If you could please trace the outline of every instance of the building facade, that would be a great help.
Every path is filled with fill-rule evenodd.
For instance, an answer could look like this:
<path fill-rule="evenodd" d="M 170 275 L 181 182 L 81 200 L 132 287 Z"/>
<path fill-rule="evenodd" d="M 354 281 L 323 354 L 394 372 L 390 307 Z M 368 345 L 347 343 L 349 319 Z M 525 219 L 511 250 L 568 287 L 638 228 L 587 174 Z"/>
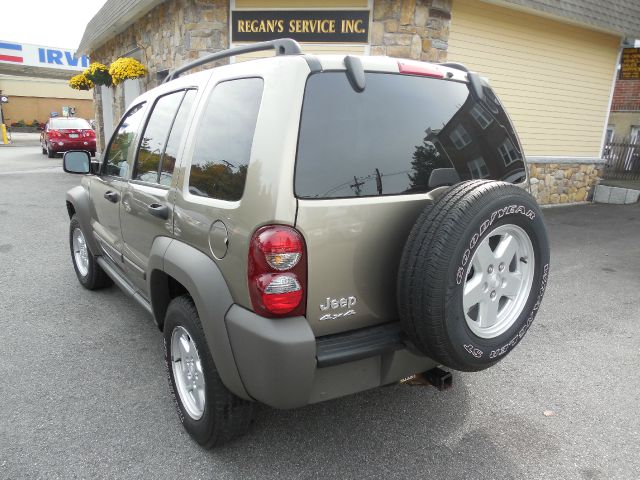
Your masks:
<path fill-rule="evenodd" d="M 40 123 L 45 123 L 52 113 L 62 115 L 64 110 L 74 109 L 78 117 L 94 119 L 93 97 L 91 92 L 74 90 L 69 87 L 67 79 L 87 68 L 89 60 L 86 56 L 78 58 L 73 50 L 44 46 L 4 41 L 0 40 L 0 93 L 8 98 L 9 102 L 2 106 L 5 124 L 9 125 L 22 123 L 31 124 L 36 120 Z"/>
<path fill-rule="evenodd" d="M 529 161 L 532 190 L 541 203 L 564 203 L 587 200 L 599 177 L 603 162 L 601 158 L 620 47 L 625 37 L 640 37 L 640 5 L 631 0 L 557 2 L 550 0 L 328 0 L 324 2 L 300 0 L 109 0 L 87 27 L 78 51 L 106 64 L 121 56 L 132 56 L 149 68 L 147 77 L 115 87 L 96 89 L 94 96 L 101 145 L 134 96 L 159 84 L 173 68 L 212 52 L 249 42 L 281 37 L 293 37 L 301 42 L 306 53 L 325 53 L 385 55 L 436 62 L 449 61 L 459 62 L 487 77 L 512 117 Z M 232 58 L 233 63 L 269 54 L 256 53 Z M 474 166 L 476 175 L 482 176 L 482 165 Z"/>
<path fill-rule="evenodd" d="M 623 50 L 623 57 L 614 91 L 607 133 L 607 138 L 618 142 L 629 141 L 636 143 L 640 141 L 640 47 L 640 42 L 636 41 L 636 48 L 627 48 Z"/>

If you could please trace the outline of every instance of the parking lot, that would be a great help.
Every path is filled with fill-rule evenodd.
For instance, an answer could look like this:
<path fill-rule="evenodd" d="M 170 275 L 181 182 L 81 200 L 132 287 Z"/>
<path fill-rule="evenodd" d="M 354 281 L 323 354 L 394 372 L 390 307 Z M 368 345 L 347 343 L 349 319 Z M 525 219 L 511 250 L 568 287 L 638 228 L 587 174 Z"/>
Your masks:
<path fill-rule="evenodd" d="M 170 400 L 160 335 L 151 318 L 134 302 L 114 287 L 98 292 L 85 291 L 77 282 L 68 252 L 68 220 L 63 193 L 80 179 L 62 172 L 60 158 L 48 159 L 34 142 L 0 149 L 0 479 L 67 478 L 280 478 L 613 479 L 640 479 L 640 333 L 640 206 L 587 205 L 544 210 L 551 240 L 552 258 L 549 284 L 540 313 L 521 345 L 494 369 L 474 374 L 454 373 L 454 389 L 442 393 L 428 387 L 392 386 L 296 410 L 283 412 L 259 406 L 250 434 L 219 450 L 203 451 L 183 430 Z"/>

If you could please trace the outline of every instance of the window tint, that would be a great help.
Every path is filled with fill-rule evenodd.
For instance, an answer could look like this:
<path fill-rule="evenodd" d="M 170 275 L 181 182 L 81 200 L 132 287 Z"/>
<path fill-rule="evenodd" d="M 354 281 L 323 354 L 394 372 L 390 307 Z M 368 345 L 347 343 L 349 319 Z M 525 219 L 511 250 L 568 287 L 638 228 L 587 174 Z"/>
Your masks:
<path fill-rule="evenodd" d="M 490 94 L 481 104 L 472 97 L 465 83 L 416 76 L 378 73 L 366 73 L 366 89 L 360 93 L 353 91 L 344 72 L 325 72 L 311 75 L 307 82 L 300 127 L 295 179 L 295 195 L 304 198 L 331 198 L 386 195 L 427 192 L 430 175 L 437 168 L 454 168 L 461 180 L 484 177 L 517 182 L 525 177 L 523 157 L 512 126 L 496 97 Z M 517 159 L 506 165 L 499 153 L 499 148 L 509 138 L 514 150 L 508 157 Z"/>
<path fill-rule="evenodd" d="M 477 179 L 486 178 L 489 174 L 485 161 L 481 156 L 477 158 L 472 160 L 468 162 L 468 165 L 472 178 Z"/>
<path fill-rule="evenodd" d="M 521 159 L 515 147 L 510 139 L 506 139 L 499 147 L 499 153 L 505 164 L 507 166 L 516 161 Z"/>
<path fill-rule="evenodd" d="M 482 128 L 485 129 L 493 120 L 486 110 L 479 104 L 476 104 L 471 110 L 471 114 Z"/>
<path fill-rule="evenodd" d="M 122 120 L 113 136 L 105 157 L 103 173 L 112 176 L 126 177 L 128 170 L 127 160 L 129 152 L 132 147 L 133 139 L 139 127 L 143 117 L 143 108 L 144 104 L 139 104 L 131 109 Z"/>
<path fill-rule="evenodd" d="M 178 149 L 182 141 L 185 131 L 187 123 L 196 94 L 196 90 L 188 90 L 183 99 L 176 117 L 175 118 L 163 156 L 159 183 L 168 186 L 171 184 L 172 175 L 174 170 Z"/>
<path fill-rule="evenodd" d="M 258 78 L 250 78 L 223 82 L 216 86 L 209 99 L 197 133 L 189 179 L 189 190 L 191 194 L 231 201 L 236 201 L 242 197 L 250 155 L 252 143 L 263 91 L 263 80 Z"/>
<path fill-rule="evenodd" d="M 142 136 L 137 156 L 134 173 L 132 178 L 138 180 L 153 183 L 158 183 L 159 177 L 159 168 L 162 156 L 172 124 L 181 101 L 184 95 L 185 91 L 181 91 L 163 96 L 156 101 Z"/>

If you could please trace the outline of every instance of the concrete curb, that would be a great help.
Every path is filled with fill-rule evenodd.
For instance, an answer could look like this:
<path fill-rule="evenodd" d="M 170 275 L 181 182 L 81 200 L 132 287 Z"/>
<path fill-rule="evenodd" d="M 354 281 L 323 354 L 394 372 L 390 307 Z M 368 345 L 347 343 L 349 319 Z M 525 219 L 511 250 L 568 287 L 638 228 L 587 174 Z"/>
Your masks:
<path fill-rule="evenodd" d="M 627 188 L 616 187 L 599 184 L 600 185 L 596 185 L 593 199 L 594 203 L 615 204 L 630 204 L 638 202 L 640 197 L 640 190 L 636 190 Z"/>
<path fill-rule="evenodd" d="M 570 202 L 566 203 L 550 204 L 540 205 L 540 208 L 545 209 L 551 209 L 563 207 L 582 206 L 591 205 L 592 203 L 593 202 L 586 201 L 583 201 L 579 202 Z"/>

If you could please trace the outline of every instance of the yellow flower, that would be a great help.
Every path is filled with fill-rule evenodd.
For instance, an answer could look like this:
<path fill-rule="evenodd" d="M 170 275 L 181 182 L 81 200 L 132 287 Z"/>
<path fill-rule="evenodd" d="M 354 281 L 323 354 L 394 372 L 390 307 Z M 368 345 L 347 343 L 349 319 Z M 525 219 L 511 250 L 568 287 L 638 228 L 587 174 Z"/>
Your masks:
<path fill-rule="evenodd" d="M 70 79 L 68 83 L 71 88 L 78 90 L 89 90 L 95 86 L 84 74 L 78 74 Z"/>
<path fill-rule="evenodd" d="M 95 85 L 99 85 L 112 86 L 112 81 L 111 77 L 109 74 L 107 66 L 98 62 L 92 62 L 84 71 L 83 73 L 88 80 L 92 81 Z"/>
<path fill-rule="evenodd" d="M 147 74 L 147 70 L 141 63 L 134 59 L 129 57 L 122 57 L 124 58 L 119 58 L 112 63 L 109 68 L 109 73 L 111 76 L 114 84 L 116 85 L 127 79 L 133 79 L 142 77 Z"/>

